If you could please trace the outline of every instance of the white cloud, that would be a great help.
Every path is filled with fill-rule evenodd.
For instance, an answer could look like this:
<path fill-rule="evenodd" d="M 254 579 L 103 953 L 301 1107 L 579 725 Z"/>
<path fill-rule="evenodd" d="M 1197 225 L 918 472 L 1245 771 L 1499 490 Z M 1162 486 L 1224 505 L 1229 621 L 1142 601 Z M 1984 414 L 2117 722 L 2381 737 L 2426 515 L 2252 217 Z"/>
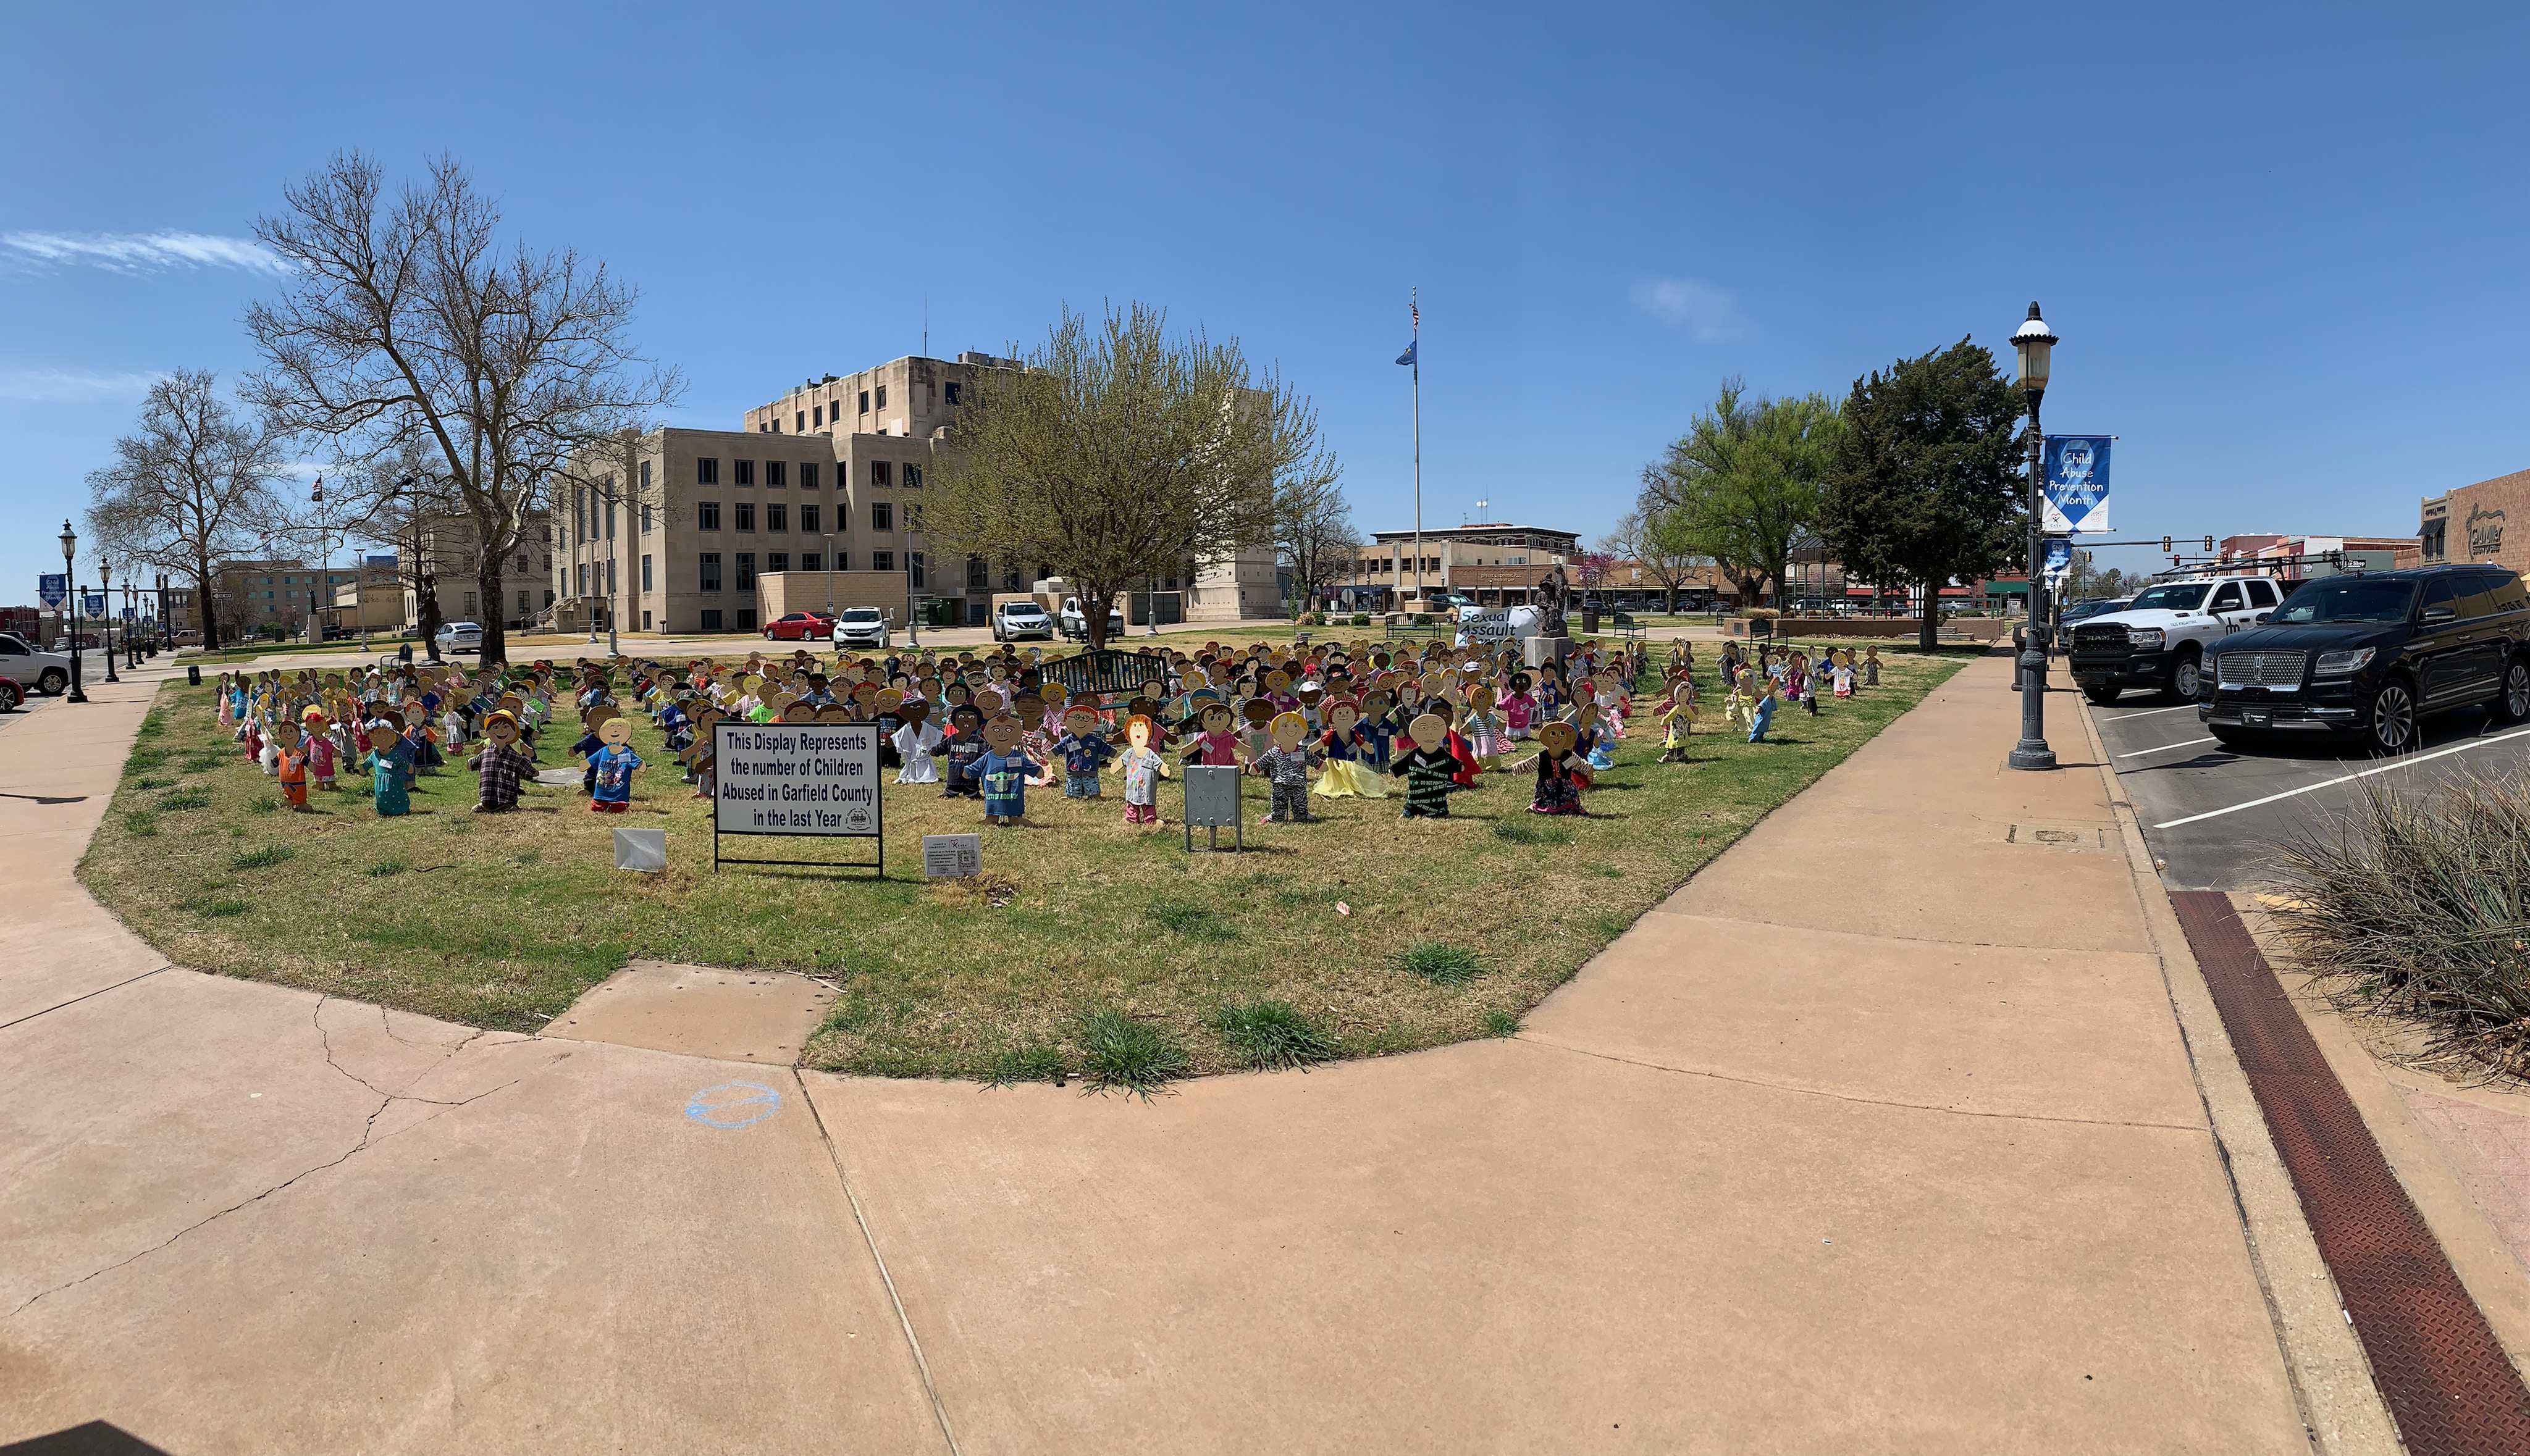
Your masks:
<path fill-rule="evenodd" d="M 124 273 L 153 272 L 172 267 L 227 267 L 273 275 L 290 273 L 290 263 L 251 239 L 179 232 L 81 235 L 21 231 L 0 234 L 0 254 L 22 263 L 93 266 Z"/>
<path fill-rule="evenodd" d="M 1692 279 L 1654 278 L 1635 285 L 1632 300 L 1652 316 L 1669 325 L 1687 327 L 1699 342 L 1715 342 L 1736 337 L 1746 332 L 1746 323 L 1732 293 Z"/>
<path fill-rule="evenodd" d="M 162 375 L 155 373 L 109 373 L 57 369 L 0 370 L 0 401 L 52 404 L 90 404 L 139 400 Z"/>

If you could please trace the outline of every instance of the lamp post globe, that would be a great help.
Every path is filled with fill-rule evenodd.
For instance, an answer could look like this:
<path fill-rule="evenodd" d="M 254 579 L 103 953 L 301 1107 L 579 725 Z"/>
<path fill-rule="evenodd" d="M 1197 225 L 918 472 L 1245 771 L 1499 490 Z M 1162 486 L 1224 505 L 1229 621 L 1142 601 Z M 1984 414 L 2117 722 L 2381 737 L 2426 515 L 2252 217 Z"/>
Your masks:
<path fill-rule="evenodd" d="M 65 562 L 64 585 L 66 594 L 68 632 L 71 662 L 70 682 L 66 702 L 87 703 L 82 684 L 82 657 L 78 624 L 79 607 L 75 561 L 78 537 L 67 517 L 59 538 Z"/>
<path fill-rule="evenodd" d="M 2026 440 L 2028 485 L 2027 586 L 2028 611 L 2017 667 L 2022 703 L 2022 734 L 2007 760 L 2013 769 L 2045 770 L 2057 767 L 2056 757 L 2045 739 L 2044 715 L 2048 652 L 2046 595 L 2043 570 L 2044 506 L 2044 441 L 2040 421 L 2040 404 L 2050 376 L 2053 345 L 2060 342 L 2044 320 L 2038 302 L 2032 300 L 2025 319 L 2011 336 L 2029 419 Z"/>

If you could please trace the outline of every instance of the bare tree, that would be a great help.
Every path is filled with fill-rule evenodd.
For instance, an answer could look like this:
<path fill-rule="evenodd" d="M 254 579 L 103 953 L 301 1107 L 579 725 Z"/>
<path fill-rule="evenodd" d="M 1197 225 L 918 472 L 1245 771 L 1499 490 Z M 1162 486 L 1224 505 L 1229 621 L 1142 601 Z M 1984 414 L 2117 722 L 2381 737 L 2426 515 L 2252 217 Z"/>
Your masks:
<path fill-rule="evenodd" d="M 359 154 L 343 154 L 285 195 L 289 211 L 256 224 L 257 239 L 294 266 L 281 297 L 252 307 L 246 322 L 265 360 L 248 393 L 284 432 L 325 439 L 352 464 L 418 450 L 475 527 L 476 589 L 488 604 L 503 601 L 503 565 L 521 543 L 546 479 L 578 447 L 639 424 L 682 390 L 676 374 L 647 366 L 628 341 L 635 294 L 576 254 L 501 247 L 498 211 L 452 158 L 432 163 L 427 181 L 387 199 L 379 167 Z M 484 614 L 482 660 L 505 661 L 504 624 L 497 610 Z"/>
<path fill-rule="evenodd" d="M 1320 445 L 1314 409 L 1272 371 L 1255 379 L 1236 342 L 1167 338 L 1161 311 L 1136 303 L 1097 324 L 1068 310 L 1022 368 L 978 371 L 941 464 L 924 529 L 944 556 L 983 555 L 1003 563 L 1043 564 L 1072 581 L 1094 649 L 1107 643 L 1107 604 L 1132 585 L 1272 542 L 1277 495 L 1302 480 L 1333 479 L 1336 465 Z"/>
<path fill-rule="evenodd" d="M 1634 510 L 1620 517 L 1603 541 L 1607 549 L 1636 564 L 1665 593 L 1667 613 L 1676 615 L 1679 591 L 1713 564 L 1710 558 L 1695 551 L 1688 532 L 1673 511 L 1663 509 L 1648 491 Z"/>
<path fill-rule="evenodd" d="M 153 384 L 142 405 L 137 433 L 116 440 L 114 462 L 87 475 L 90 503 L 85 513 L 91 540 L 111 544 L 117 557 L 192 580 L 207 648 L 223 642 L 215 561 L 245 550 L 269 533 L 279 513 L 271 483 L 283 473 L 279 450 L 262 424 L 236 411 L 217 390 L 214 373 L 181 369 Z"/>
<path fill-rule="evenodd" d="M 1352 520 L 1349 507 L 1331 465 L 1324 471 L 1288 481 L 1276 494 L 1273 539 L 1280 563 L 1289 572 L 1300 604 L 1316 603 L 1322 591 L 1342 574 L 1349 574 L 1359 556 L 1362 539 Z"/>

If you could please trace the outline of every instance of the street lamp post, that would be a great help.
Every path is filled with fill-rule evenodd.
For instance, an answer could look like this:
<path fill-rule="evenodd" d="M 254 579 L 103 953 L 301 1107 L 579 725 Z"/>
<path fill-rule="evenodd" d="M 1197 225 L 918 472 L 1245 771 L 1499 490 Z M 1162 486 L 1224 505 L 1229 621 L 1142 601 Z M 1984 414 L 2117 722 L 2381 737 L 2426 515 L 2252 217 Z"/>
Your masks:
<path fill-rule="evenodd" d="M 69 593 L 70 682 L 66 701 L 73 703 L 88 702 L 82 685 L 82 654 L 81 650 L 79 625 L 80 606 L 78 586 L 75 576 L 75 557 L 78 539 L 67 518 L 59 538 L 65 562 L 64 585 Z"/>
<path fill-rule="evenodd" d="M 2044 697 L 2048 668 L 2042 557 L 2044 533 L 2044 441 L 2040 420 L 2040 402 L 2049 379 L 2052 345 L 2059 342 L 2042 318 L 2039 304 L 2033 300 L 2025 320 L 2012 335 L 2029 420 L 2027 436 L 2028 506 L 2027 575 L 2029 611 L 2019 662 L 2022 719 L 2021 736 L 2007 760 L 2012 769 L 2043 770 L 2057 768 L 2057 760 L 2044 735 Z"/>
<path fill-rule="evenodd" d="M 111 683 L 120 683 L 115 662 L 112 617 L 112 563 L 104 550 L 100 547 L 100 591 L 106 614 L 102 620 L 101 633 L 102 654 L 108 671 L 106 680 Z"/>

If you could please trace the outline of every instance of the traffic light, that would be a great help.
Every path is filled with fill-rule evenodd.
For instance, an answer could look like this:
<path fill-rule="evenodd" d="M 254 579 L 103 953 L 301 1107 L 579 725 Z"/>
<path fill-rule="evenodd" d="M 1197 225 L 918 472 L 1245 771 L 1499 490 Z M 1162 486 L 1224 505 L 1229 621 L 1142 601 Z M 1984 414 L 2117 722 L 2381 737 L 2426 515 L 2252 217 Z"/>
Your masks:
<path fill-rule="evenodd" d="M 2203 537 L 2203 549 L 2209 553 L 2213 551 L 2215 544 L 2215 539 L 2210 535 Z"/>
<path fill-rule="evenodd" d="M 2172 552 L 2173 547 L 2173 541 L 2172 537 L 2166 535 L 2162 540 L 2162 552 L 2167 553 Z"/>

